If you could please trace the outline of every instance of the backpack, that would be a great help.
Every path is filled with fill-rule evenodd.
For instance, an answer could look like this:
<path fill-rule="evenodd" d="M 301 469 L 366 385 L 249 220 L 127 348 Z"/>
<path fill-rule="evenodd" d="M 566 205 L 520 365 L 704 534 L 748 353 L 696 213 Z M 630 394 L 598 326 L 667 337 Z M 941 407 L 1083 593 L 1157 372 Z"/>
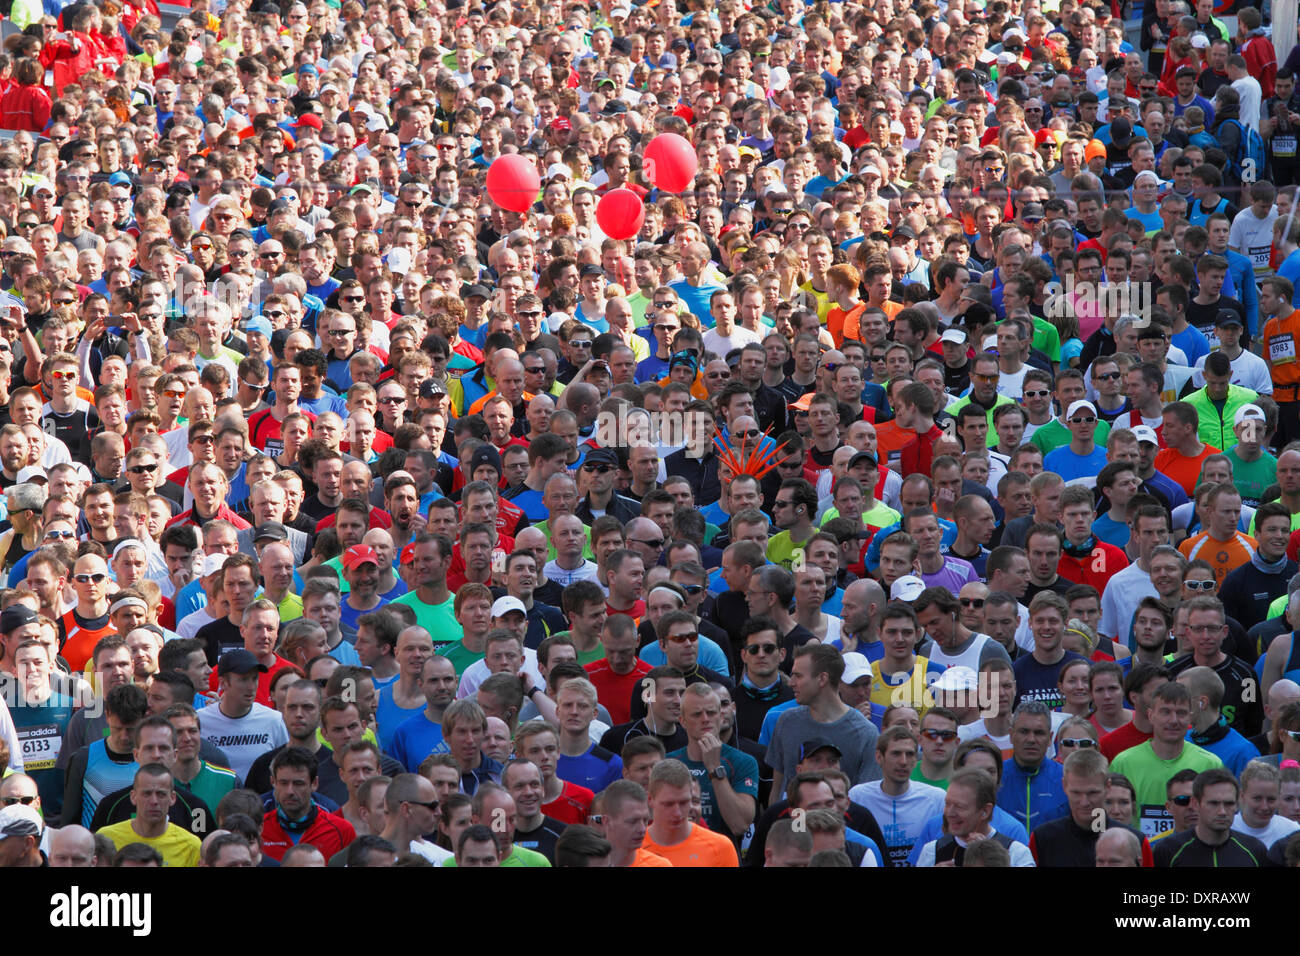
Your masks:
<path fill-rule="evenodd" d="M 1239 144 L 1236 155 L 1230 158 L 1229 163 L 1232 174 L 1239 182 L 1247 185 L 1264 177 L 1266 162 L 1265 146 L 1261 136 L 1255 129 L 1246 126 L 1237 119 L 1227 119 L 1224 124 L 1233 123 L 1239 128 Z"/>

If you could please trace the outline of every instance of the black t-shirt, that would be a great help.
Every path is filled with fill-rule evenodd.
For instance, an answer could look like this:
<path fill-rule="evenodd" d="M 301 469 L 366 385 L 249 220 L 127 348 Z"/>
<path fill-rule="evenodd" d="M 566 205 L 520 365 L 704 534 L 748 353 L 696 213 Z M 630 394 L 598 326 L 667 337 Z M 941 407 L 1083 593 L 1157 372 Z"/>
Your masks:
<path fill-rule="evenodd" d="M 1215 303 L 1208 305 L 1199 304 L 1193 299 L 1188 302 L 1186 313 L 1186 318 L 1189 324 L 1195 327 L 1209 338 L 1215 336 L 1215 323 L 1220 312 L 1226 310 L 1234 312 L 1241 318 L 1244 329 L 1246 316 L 1244 306 L 1237 299 L 1221 295 Z"/>
<path fill-rule="evenodd" d="M 955 395 L 965 392 L 970 382 L 970 362 L 968 358 L 961 366 L 954 368 L 944 364 L 944 385 L 946 390 Z"/>
<path fill-rule="evenodd" d="M 204 643 L 204 650 L 209 664 L 215 667 L 221 655 L 228 651 L 244 647 L 244 641 L 239 628 L 232 623 L 226 615 L 198 629 L 195 637 Z"/>
<path fill-rule="evenodd" d="M 669 753 L 687 746 L 688 738 L 683 728 L 678 724 L 672 734 L 664 734 L 651 731 L 643 718 L 626 723 L 614 726 L 601 737 L 600 745 L 603 749 L 621 755 L 625 743 L 633 737 L 655 735 Z"/>
<path fill-rule="evenodd" d="M 535 829 L 526 831 L 516 828 L 514 838 L 515 844 L 542 854 L 555 866 L 555 849 L 559 836 L 566 828 L 566 823 L 543 816 L 541 823 Z"/>

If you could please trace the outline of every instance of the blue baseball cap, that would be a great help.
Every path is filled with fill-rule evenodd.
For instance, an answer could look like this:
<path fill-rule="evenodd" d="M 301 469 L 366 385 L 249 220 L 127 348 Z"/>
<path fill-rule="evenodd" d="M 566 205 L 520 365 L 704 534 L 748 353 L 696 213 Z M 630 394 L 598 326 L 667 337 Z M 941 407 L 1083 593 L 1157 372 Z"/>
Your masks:
<path fill-rule="evenodd" d="M 262 335 L 268 339 L 270 339 L 273 333 L 273 329 L 269 320 L 263 316 L 259 315 L 248 321 L 245 327 L 245 331 L 249 333 L 257 333 Z"/>
<path fill-rule="evenodd" d="M 119 171 L 112 174 L 108 181 L 110 185 L 125 185 L 129 186 L 133 185 L 131 177 L 124 172 Z"/>

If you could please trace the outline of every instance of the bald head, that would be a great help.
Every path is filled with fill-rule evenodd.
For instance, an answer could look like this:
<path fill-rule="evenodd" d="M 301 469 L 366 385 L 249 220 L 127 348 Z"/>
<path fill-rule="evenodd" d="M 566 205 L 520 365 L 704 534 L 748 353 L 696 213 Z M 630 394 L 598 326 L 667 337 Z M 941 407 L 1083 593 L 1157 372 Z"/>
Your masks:
<path fill-rule="evenodd" d="M 1288 678 L 1280 678 L 1272 684 L 1267 695 L 1266 708 L 1270 717 L 1278 713 L 1289 703 L 1300 700 L 1300 684 Z"/>
<path fill-rule="evenodd" d="M 96 865 L 96 846 L 93 834 L 86 828 L 74 824 L 50 831 L 49 844 L 49 862 L 52 867 L 92 867 Z"/>

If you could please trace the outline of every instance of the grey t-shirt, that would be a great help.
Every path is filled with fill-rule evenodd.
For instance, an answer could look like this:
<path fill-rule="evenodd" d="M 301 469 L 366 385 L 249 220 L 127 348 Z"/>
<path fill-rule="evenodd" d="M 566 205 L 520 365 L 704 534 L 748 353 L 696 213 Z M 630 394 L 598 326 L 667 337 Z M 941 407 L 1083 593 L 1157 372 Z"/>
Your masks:
<path fill-rule="evenodd" d="M 854 785 L 880 779 L 882 773 L 875 759 L 876 743 L 879 733 L 873 724 L 858 711 L 850 708 L 841 718 L 830 723 L 822 723 L 812 719 L 808 706 L 797 706 L 782 714 L 777 722 L 765 761 L 787 781 L 796 774 L 802 743 L 817 739 L 826 740 L 838 748 L 842 754 L 840 769 L 849 776 Z"/>

